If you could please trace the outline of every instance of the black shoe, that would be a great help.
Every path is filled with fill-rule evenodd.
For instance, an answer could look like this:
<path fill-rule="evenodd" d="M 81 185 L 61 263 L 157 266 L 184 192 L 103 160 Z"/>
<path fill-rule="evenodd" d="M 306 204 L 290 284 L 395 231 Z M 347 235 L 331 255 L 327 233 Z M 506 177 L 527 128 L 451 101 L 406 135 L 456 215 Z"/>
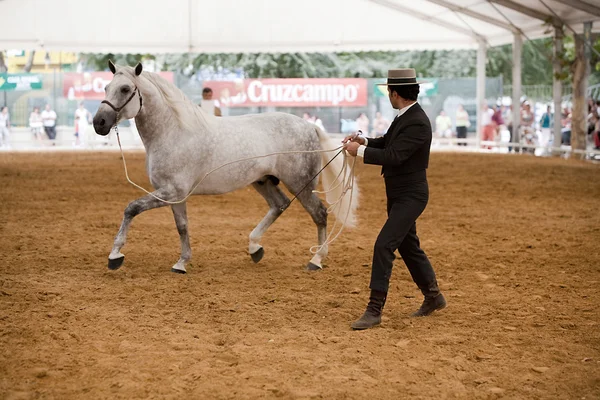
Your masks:
<path fill-rule="evenodd" d="M 363 315 L 356 321 L 350 327 L 355 330 L 363 330 L 371 328 L 380 324 L 381 322 L 381 316 L 382 310 L 386 300 L 387 293 L 374 290 L 371 290 L 371 294 L 367 308 Z"/>
<path fill-rule="evenodd" d="M 367 310 L 358 320 L 351 324 L 351 328 L 354 330 L 365 330 L 376 326 L 381 323 L 381 314 L 377 315 L 373 314 Z"/>
<path fill-rule="evenodd" d="M 446 307 L 447 303 L 443 295 L 441 293 L 434 297 L 430 297 L 426 296 L 420 308 L 410 316 L 417 317 L 421 317 L 429 315 L 435 311 L 443 309 Z"/>

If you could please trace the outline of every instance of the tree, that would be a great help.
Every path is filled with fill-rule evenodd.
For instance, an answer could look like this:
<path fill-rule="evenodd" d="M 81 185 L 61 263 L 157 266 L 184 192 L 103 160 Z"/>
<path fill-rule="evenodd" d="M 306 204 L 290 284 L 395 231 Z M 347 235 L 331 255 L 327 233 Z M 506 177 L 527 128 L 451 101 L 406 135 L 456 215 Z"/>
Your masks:
<path fill-rule="evenodd" d="M 35 54 L 35 50 L 33 50 L 29 52 L 28 56 L 28 60 L 25 65 L 24 67 L 24 71 L 28 74 L 31 70 L 33 66 L 33 63 Z"/>
<path fill-rule="evenodd" d="M 0 73 L 3 73 L 7 71 L 7 67 L 5 61 L 4 55 L 4 51 L 0 51 Z"/>

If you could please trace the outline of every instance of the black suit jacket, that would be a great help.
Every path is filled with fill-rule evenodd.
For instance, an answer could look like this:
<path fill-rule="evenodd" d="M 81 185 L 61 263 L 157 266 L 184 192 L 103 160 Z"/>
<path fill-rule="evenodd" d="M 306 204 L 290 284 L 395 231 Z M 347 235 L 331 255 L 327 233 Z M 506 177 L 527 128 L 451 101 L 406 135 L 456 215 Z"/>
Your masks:
<path fill-rule="evenodd" d="M 364 163 L 369 164 L 382 165 L 382 173 L 385 178 L 396 177 L 401 179 L 401 175 L 406 175 L 421 171 L 425 172 L 428 166 L 432 134 L 430 120 L 419 104 L 415 103 L 402 115 L 395 119 L 384 136 L 380 138 L 370 139 L 364 153 Z"/>

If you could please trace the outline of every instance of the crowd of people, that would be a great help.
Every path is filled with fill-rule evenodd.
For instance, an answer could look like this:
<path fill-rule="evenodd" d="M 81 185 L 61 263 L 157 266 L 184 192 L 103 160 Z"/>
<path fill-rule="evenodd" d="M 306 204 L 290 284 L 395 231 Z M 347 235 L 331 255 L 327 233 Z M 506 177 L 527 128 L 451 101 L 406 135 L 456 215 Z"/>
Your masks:
<path fill-rule="evenodd" d="M 366 137 L 376 138 L 381 137 L 386 133 L 391 123 L 388 119 L 384 117 L 382 113 L 378 111 L 375 115 L 375 117 L 372 122 L 364 112 L 359 113 L 359 114 L 355 120 L 342 120 L 342 133 L 353 132 L 360 131 L 363 136 Z M 346 126 L 344 129 L 344 122 L 346 122 Z"/>
<path fill-rule="evenodd" d="M 553 144 L 554 116 L 551 105 L 542 106 L 538 103 L 537 114 L 531 102 L 525 99 L 521 103 L 519 109 L 519 122 L 518 129 L 520 140 L 519 145 L 510 146 L 515 140 L 513 125 L 513 105 L 507 106 L 498 104 L 491 107 L 485 102 L 481 108 L 482 122 L 482 148 L 491 149 L 493 142 L 502 143 L 507 143 L 509 152 L 520 151 L 534 153 L 536 147 L 540 150 L 535 154 L 544 155 L 549 153 L 548 147 Z M 435 138 L 448 138 L 467 139 L 467 130 L 470 126 L 470 116 L 462 105 L 458 105 L 454 121 L 443 109 L 435 119 Z M 590 99 L 588 103 L 588 140 L 594 142 L 595 149 L 600 149 L 600 101 L 596 102 Z M 561 145 L 571 145 L 571 108 L 565 106 L 561 113 Z M 459 141 L 458 145 L 466 146 L 466 141 Z"/>
<path fill-rule="evenodd" d="M 56 128 L 57 120 L 57 114 L 52 108 L 50 104 L 46 104 L 42 112 L 39 107 L 35 105 L 29 116 L 28 125 L 35 142 L 42 142 L 48 140 L 52 146 L 56 145 L 57 132 Z M 92 121 L 92 114 L 85 107 L 83 102 L 79 102 L 79 106 L 74 115 L 74 140 L 73 144 L 76 146 L 84 146 L 88 128 Z M 9 110 L 5 105 L 0 112 L 0 148 L 10 148 L 10 135 L 12 127 Z"/>
<path fill-rule="evenodd" d="M 52 141 L 53 145 L 56 137 L 56 124 L 57 114 L 47 103 L 44 109 L 41 113 L 39 107 L 34 107 L 29 117 L 29 126 L 34 139 L 37 141 L 41 141 L 47 138 Z M 10 148 L 10 134 L 12 126 L 8 107 L 4 106 L 0 113 L 0 148 Z"/>
<path fill-rule="evenodd" d="M 527 99 L 520 104 L 519 115 L 520 146 L 507 144 L 509 152 L 515 151 L 534 152 L 533 147 L 544 149 L 540 154 L 548 154 L 547 148 L 553 143 L 554 117 L 551 106 L 547 105 L 543 112 L 539 108 L 536 119 L 536 111 Z M 491 149 L 491 142 L 506 143 L 514 143 L 513 124 L 513 107 L 498 104 L 491 107 L 485 102 L 482 108 L 482 139 L 484 148 Z M 435 128 L 434 137 L 439 138 L 457 138 L 459 146 L 467 146 L 467 131 L 471 125 L 469 113 L 459 104 L 453 120 L 443 109 L 435 119 Z M 57 115 L 50 104 L 46 104 L 42 112 L 38 106 L 34 107 L 29 117 L 29 127 L 35 141 L 41 142 L 47 140 L 54 145 L 57 136 L 56 127 Z M 371 122 L 365 112 L 361 112 L 355 120 L 348 120 L 366 137 L 376 138 L 384 135 L 391 123 L 381 112 L 376 112 L 375 118 Z M 92 117 L 91 113 L 85 107 L 81 101 L 74 115 L 74 146 L 84 146 Z M 600 150 L 600 101 L 588 99 L 588 139 L 596 150 Z M 0 147 L 10 147 L 11 120 L 8 107 L 4 106 L 0 112 Z M 571 145 L 571 109 L 567 107 L 562 109 L 561 118 L 562 131 L 561 144 Z M 216 116 L 221 116 L 220 104 L 211 98 L 213 94 L 211 88 L 204 88 L 200 106 Z M 317 116 L 304 111 L 303 118 L 326 132 L 322 120 Z"/>

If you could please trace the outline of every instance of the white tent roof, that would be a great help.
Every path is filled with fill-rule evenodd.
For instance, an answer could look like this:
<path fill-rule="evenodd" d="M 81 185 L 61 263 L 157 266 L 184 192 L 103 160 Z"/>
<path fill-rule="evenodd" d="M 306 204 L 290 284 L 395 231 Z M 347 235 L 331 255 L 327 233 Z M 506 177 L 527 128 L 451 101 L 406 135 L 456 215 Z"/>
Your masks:
<path fill-rule="evenodd" d="M 600 22 L 600 0 L 320 0 L 105 0 L 101 1 L 79 0 L 0 0 L 0 49 L 41 49 L 83 52 L 141 53 L 188 52 L 208 53 L 255 52 L 314 52 L 464 48 L 476 48 L 482 39 L 492 46 L 513 42 L 513 32 L 521 31 L 530 39 L 544 36 L 544 20 L 559 19 L 581 33 L 583 21 Z M 600 24 L 596 23 L 595 30 L 600 32 Z"/>

